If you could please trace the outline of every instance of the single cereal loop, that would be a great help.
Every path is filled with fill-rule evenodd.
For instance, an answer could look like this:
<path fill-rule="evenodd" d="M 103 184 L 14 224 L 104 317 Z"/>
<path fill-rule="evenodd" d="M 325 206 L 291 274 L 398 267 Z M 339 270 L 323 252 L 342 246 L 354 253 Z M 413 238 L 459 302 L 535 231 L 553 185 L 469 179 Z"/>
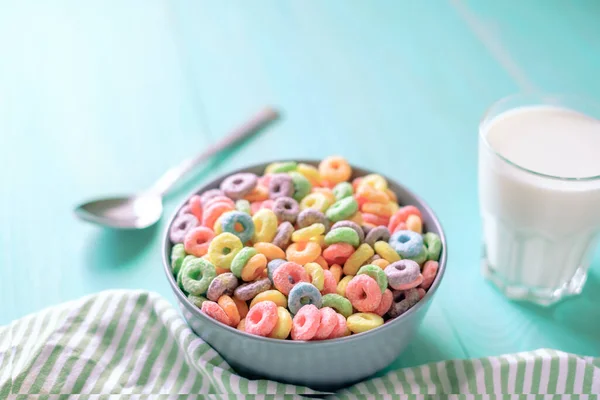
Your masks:
<path fill-rule="evenodd" d="M 319 328 L 321 315 L 318 308 L 311 304 L 309 304 L 302 307 L 294 317 L 293 319 L 291 333 L 292 340 L 298 340 L 307 341 L 313 338 Z"/>
<path fill-rule="evenodd" d="M 256 249 L 252 247 L 244 247 L 236 254 L 231 263 L 230 266 L 231 271 L 236 277 L 241 278 L 243 269 L 248 262 L 252 257 L 258 253 Z"/>
<path fill-rule="evenodd" d="M 328 223 L 327 219 L 323 213 L 315 209 L 311 208 L 307 208 L 300 212 L 297 218 L 297 224 L 300 229 L 308 227 L 316 223 L 322 224 L 327 230 Z"/>
<path fill-rule="evenodd" d="M 216 236 L 210 243 L 208 253 L 210 260 L 215 266 L 225 269 L 229 269 L 232 261 L 239 251 L 241 251 L 244 246 L 238 237 L 228 232 L 224 232 Z"/>
<path fill-rule="evenodd" d="M 264 301 L 257 304 L 250 309 L 245 319 L 245 331 L 248 333 L 260 336 L 268 336 L 276 326 L 278 318 L 277 305 L 271 301 Z"/>
<path fill-rule="evenodd" d="M 218 304 L 228 316 L 230 320 L 230 326 L 234 327 L 238 325 L 240 321 L 240 317 L 239 312 L 235 303 L 231 297 L 227 295 L 224 295 L 219 298 L 217 302 Z"/>
<path fill-rule="evenodd" d="M 294 243 L 289 246 L 286 251 L 287 259 L 294 262 L 302 265 L 311 262 L 315 261 L 321 254 L 321 246 L 317 243 L 309 241 L 307 242 L 300 242 Z"/>
<path fill-rule="evenodd" d="M 340 281 L 342 274 L 342 268 L 341 266 L 337 264 L 333 264 L 329 269 L 329 270 L 336 281 L 336 285 Z"/>
<path fill-rule="evenodd" d="M 210 242 L 214 237 L 214 232 L 206 227 L 196 227 L 191 230 L 186 234 L 184 243 L 186 252 L 193 255 L 197 257 L 201 257 L 207 254 Z"/>
<path fill-rule="evenodd" d="M 253 238 L 255 229 L 253 220 L 251 216 L 243 212 L 237 211 L 232 211 L 223 216 L 221 225 L 224 232 L 228 232 L 235 235 L 240 239 L 242 243 L 246 243 Z M 238 223 L 242 229 L 241 231 L 236 230 L 236 226 Z"/>
<path fill-rule="evenodd" d="M 274 238 L 277 231 L 278 222 L 277 217 L 274 212 L 268 209 L 262 209 L 257 211 L 252 218 L 255 226 L 255 233 L 253 239 L 253 243 L 260 242 L 271 242 Z"/>
<path fill-rule="evenodd" d="M 371 257 L 374 255 L 374 250 L 367 244 L 363 242 L 356 250 L 348 259 L 345 263 L 343 270 L 344 274 L 349 275 L 355 275 L 360 267 Z"/>
<path fill-rule="evenodd" d="M 351 245 L 354 247 L 358 247 L 360 243 L 359 237 L 357 233 L 354 229 L 347 227 L 339 227 L 331 230 L 325 237 L 325 244 L 328 246 L 338 243 L 346 243 Z"/>
<path fill-rule="evenodd" d="M 367 174 L 369 175 L 363 176 L 360 182 L 360 186 L 366 185 L 378 191 L 386 191 L 388 185 L 386 179 L 382 176 L 378 174 Z"/>
<path fill-rule="evenodd" d="M 327 294 L 322 296 L 322 303 L 323 307 L 330 307 L 334 309 L 339 313 L 346 317 L 350 316 L 353 312 L 352 305 L 350 301 L 346 298 L 338 294 Z"/>
<path fill-rule="evenodd" d="M 304 197 L 300 202 L 300 206 L 301 210 L 306 210 L 313 209 L 320 212 L 323 212 L 333 204 L 333 201 L 329 198 L 323 193 L 318 192 L 316 193 L 311 193 Z"/>
<path fill-rule="evenodd" d="M 288 245 L 291 239 L 291 235 L 293 234 L 294 230 L 293 225 L 289 222 L 286 221 L 281 223 L 278 227 L 276 231 L 276 235 L 272 241 L 272 245 L 273 244 L 281 249 L 285 249 Z"/>
<path fill-rule="evenodd" d="M 370 263 L 377 266 L 383 270 L 391 263 L 385 259 L 381 258 L 373 261 Z"/>
<path fill-rule="evenodd" d="M 345 181 L 349 180 L 352 174 L 352 170 L 350 166 L 347 161 L 343 158 L 338 156 L 334 156 L 326 158 L 319 163 L 318 170 L 322 179 L 326 180 L 334 184 Z"/>
<path fill-rule="evenodd" d="M 291 197 L 294 193 L 294 184 L 290 175 L 285 173 L 272 174 L 268 187 L 269 198 L 274 200 L 281 197 Z"/>
<path fill-rule="evenodd" d="M 388 283 L 390 287 L 396 290 L 407 290 L 419 286 L 423 280 L 420 270 L 420 266 L 414 261 L 405 259 L 391 264 L 384 271 L 388 279 Z"/>
<path fill-rule="evenodd" d="M 184 259 L 187 255 L 183 244 L 179 243 L 173 246 L 171 250 L 171 255 L 170 255 L 172 274 L 177 275 L 182 265 Z"/>
<path fill-rule="evenodd" d="M 377 266 L 372 264 L 368 264 L 361 267 L 357 273 L 357 276 L 364 274 L 369 276 L 375 280 L 379 286 L 382 293 L 387 289 L 388 285 L 388 280 L 384 270 Z"/>
<path fill-rule="evenodd" d="M 383 241 L 377 241 L 374 246 L 375 252 L 381 257 L 391 263 L 400 260 L 401 258 L 391 245 Z"/>
<path fill-rule="evenodd" d="M 207 261 L 201 258 L 196 258 L 186 263 L 182 266 L 182 272 L 181 282 L 185 291 L 196 296 L 204 295 L 207 291 L 212 280 L 216 277 L 216 273 L 214 265 Z"/>
<path fill-rule="evenodd" d="M 234 292 L 238 285 L 238 280 L 232 273 L 228 272 L 216 276 L 210 284 L 206 293 L 207 298 L 212 301 L 217 301 L 221 296 L 226 295 L 231 296 Z"/>
<path fill-rule="evenodd" d="M 423 249 L 423 237 L 419 234 L 412 231 L 406 230 L 402 230 L 394 233 L 390 238 L 389 243 L 392 248 L 403 258 L 408 258 L 415 257 L 419 255 Z"/>
<path fill-rule="evenodd" d="M 245 318 L 249 310 L 247 303 L 235 297 L 232 298 L 238 310 L 239 314 L 242 319 Z"/>
<path fill-rule="evenodd" d="M 401 315 L 407 311 L 420 301 L 420 291 L 414 288 L 400 293 L 405 298 L 398 302 L 394 301 L 387 314 L 391 319 L 396 318 Z"/>
<path fill-rule="evenodd" d="M 291 290 L 288 297 L 288 308 L 291 313 L 296 314 L 305 304 L 310 304 L 320 308 L 322 304 L 322 296 L 318 289 L 312 284 L 305 282 L 298 282 Z"/>
<path fill-rule="evenodd" d="M 393 296 L 392 292 L 388 289 L 387 289 L 383 292 L 381 301 L 378 307 L 372 312 L 382 317 L 388 312 L 393 303 Z"/>
<path fill-rule="evenodd" d="M 249 307 L 251 308 L 258 303 L 262 301 L 271 301 L 275 303 L 278 307 L 282 307 L 287 308 L 287 304 L 288 304 L 286 296 L 277 290 L 268 290 L 261 293 L 254 297 L 251 302 Z"/>
<path fill-rule="evenodd" d="M 337 281 L 329 270 L 325 270 L 323 271 L 324 277 L 324 284 L 322 290 L 321 288 L 321 292 L 323 295 L 336 293 L 337 287 Z"/>
<path fill-rule="evenodd" d="M 339 338 L 345 336 L 347 336 L 347 332 L 349 333 L 348 329 L 347 328 L 346 319 L 343 315 L 339 314 L 337 314 L 338 323 L 337 325 L 332 332 L 328 339 L 332 339 Z"/>
<path fill-rule="evenodd" d="M 202 222 L 202 226 L 204 226 L 212 229 L 214 227 L 215 223 L 220 216 L 224 213 L 229 211 L 233 211 L 235 208 L 234 206 L 228 203 L 222 202 L 215 202 L 217 203 L 212 203 L 205 209 Z"/>
<path fill-rule="evenodd" d="M 243 268 L 241 274 L 242 281 L 249 282 L 253 281 L 261 276 L 267 265 L 267 259 L 264 255 L 259 253 L 251 257 Z"/>
<path fill-rule="evenodd" d="M 253 282 L 243 284 L 237 287 L 234 292 L 234 296 L 240 300 L 247 301 L 253 298 L 260 293 L 271 289 L 271 283 L 268 278 L 264 278 Z"/>
<path fill-rule="evenodd" d="M 311 225 L 297 230 L 292 234 L 291 238 L 292 242 L 302 242 L 309 241 L 311 238 L 322 235 L 325 231 L 325 226 L 320 223 L 315 223 Z"/>
<path fill-rule="evenodd" d="M 360 242 L 362 243 L 365 239 L 365 235 L 363 230 L 361 226 L 358 224 L 352 221 L 348 220 L 343 220 L 345 221 L 339 221 L 334 224 L 331 228 L 332 230 L 338 228 L 345 227 L 353 229 L 357 234 Z"/>
<path fill-rule="evenodd" d="M 319 310 L 320 314 L 320 322 L 319 327 L 312 340 L 325 340 L 330 336 L 334 329 L 338 324 L 337 314 L 334 309 L 328 307 L 324 307 Z"/>
<path fill-rule="evenodd" d="M 427 253 L 427 260 L 438 261 L 439 259 L 442 247 L 442 243 L 440 237 L 436 234 L 432 232 L 427 232 L 423 238 Z"/>
<path fill-rule="evenodd" d="M 323 268 L 318 264 L 314 262 L 310 262 L 304 265 L 305 270 L 309 276 L 311 284 L 315 286 L 319 291 L 323 290 L 325 277 Z"/>
<path fill-rule="evenodd" d="M 271 333 L 267 336 L 271 338 L 285 340 L 290 334 L 292 326 L 292 319 L 291 315 L 287 309 L 281 306 L 277 306 L 277 313 L 278 317 L 277 322 Z"/>
<path fill-rule="evenodd" d="M 348 243 L 340 242 L 341 243 L 336 243 L 329 246 L 323 251 L 323 256 L 329 264 L 344 264 L 346 261 L 355 251 L 354 246 Z"/>
<path fill-rule="evenodd" d="M 325 214 L 331 221 L 335 222 L 347 219 L 355 214 L 358 210 L 358 204 L 354 198 L 355 197 L 347 197 L 337 201 L 326 210 Z"/>
<path fill-rule="evenodd" d="M 428 260 L 424 265 L 422 271 L 423 280 L 419 287 L 423 289 L 428 290 L 432 284 L 436 277 L 439 265 L 437 261 Z"/>
<path fill-rule="evenodd" d="M 193 195 L 188 202 L 188 205 L 191 213 L 200 221 L 202 220 L 202 213 L 203 207 L 201 197 L 198 195 Z"/>
<path fill-rule="evenodd" d="M 260 243 L 255 243 L 253 247 L 260 253 L 266 257 L 269 262 L 275 259 L 281 259 L 285 258 L 285 252 L 279 247 L 271 243 L 265 242 L 258 242 Z"/>
<path fill-rule="evenodd" d="M 347 298 L 351 303 L 354 308 L 361 312 L 371 312 L 375 310 L 381 301 L 382 293 L 378 284 L 374 279 L 367 275 L 356 275 L 347 285 L 345 293 Z"/>
<path fill-rule="evenodd" d="M 386 226 L 377 226 L 372 229 L 369 232 L 366 236 L 365 241 L 368 244 L 372 247 L 374 247 L 376 242 L 381 241 L 386 243 L 389 241 L 391 234 Z"/>
<path fill-rule="evenodd" d="M 272 210 L 280 221 L 286 221 L 294 223 L 300 211 L 299 205 L 297 201 L 290 197 L 279 197 L 274 200 Z"/>
<path fill-rule="evenodd" d="M 218 303 L 211 301 L 202 302 L 201 311 L 210 317 L 226 325 L 232 326 L 231 320 L 227 314 Z"/>
<path fill-rule="evenodd" d="M 365 313 L 361 312 L 352 315 L 347 318 L 347 326 L 352 333 L 361 333 L 378 327 L 383 325 L 384 321 L 382 317 L 374 313 Z"/>
<path fill-rule="evenodd" d="M 421 218 L 417 215 L 411 214 L 413 215 L 409 215 L 406 221 L 406 225 L 407 229 L 417 233 L 422 234 L 422 222 Z"/>
<path fill-rule="evenodd" d="M 252 173 L 243 172 L 231 175 L 224 179 L 219 188 L 229 197 L 234 200 L 240 199 L 251 192 L 256 186 L 258 181 L 258 176 Z"/>
<path fill-rule="evenodd" d="M 318 184 L 321 180 L 321 178 L 317 168 L 311 165 L 303 163 L 299 163 L 297 166 L 296 171 L 304 176 L 314 186 Z"/>
<path fill-rule="evenodd" d="M 183 242 L 187 233 L 191 230 L 199 225 L 198 219 L 194 215 L 190 214 L 184 214 L 176 217 L 171 226 L 169 230 L 169 237 L 171 242 L 175 244 Z"/>
<path fill-rule="evenodd" d="M 295 285 L 301 282 L 310 282 L 310 278 L 302 266 L 294 262 L 285 262 L 273 272 L 273 284 L 279 291 L 285 295 L 289 295 L 290 292 Z"/>
<path fill-rule="evenodd" d="M 345 275 L 339 282 L 336 289 L 336 293 L 341 296 L 345 297 L 346 295 L 346 289 L 348 284 L 354 277 L 354 275 Z"/>

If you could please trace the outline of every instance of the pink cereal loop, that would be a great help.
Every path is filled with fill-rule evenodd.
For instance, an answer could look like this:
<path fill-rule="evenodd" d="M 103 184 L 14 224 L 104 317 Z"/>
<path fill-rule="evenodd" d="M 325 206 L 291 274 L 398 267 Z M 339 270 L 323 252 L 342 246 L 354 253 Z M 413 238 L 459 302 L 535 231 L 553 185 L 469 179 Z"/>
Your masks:
<path fill-rule="evenodd" d="M 437 261 L 428 260 L 424 265 L 422 271 L 423 280 L 419 287 L 425 289 L 425 290 L 429 289 L 435 279 L 439 265 Z"/>
<path fill-rule="evenodd" d="M 328 270 L 324 270 L 324 285 L 323 290 L 320 291 L 323 295 L 337 292 L 337 283 L 332 273 Z"/>
<path fill-rule="evenodd" d="M 296 340 L 307 341 L 312 339 L 315 335 L 320 325 L 321 314 L 316 306 L 310 304 L 302 307 L 294 317 L 293 319 L 291 333 L 292 340 Z"/>
<path fill-rule="evenodd" d="M 294 262 L 285 262 L 273 272 L 273 282 L 275 287 L 282 293 L 287 296 L 296 283 L 303 282 L 311 283 L 310 282 L 308 274 L 302 266 Z M 293 282 L 290 282 L 290 277 Z"/>
<path fill-rule="evenodd" d="M 229 317 L 225 312 L 216 302 L 210 301 L 204 301 L 201 307 L 201 311 L 208 315 L 210 317 L 222 323 L 227 325 L 231 325 L 231 321 Z"/>
<path fill-rule="evenodd" d="M 344 316 L 340 314 L 336 314 L 337 320 L 338 320 L 337 324 L 334 328 L 328 339 L 333 339 L 342 337 L 345 335 L 347 327 L 346 318 L 344 318 Z"/>
<path fill-rule="evenodd" d="M 218 195 L 209 199 L 204 205 L 205 210 L 211 206 L 211 205 L 217 203 L 222 202 L 232 205 L 230 206 L 235 206 L 235 204 L 233 200 L 226 196 L 222 195 Z"/>
<path fill-rule="evenodd" d="M 358 275 L 351 279 L 346 288 L 345 294 L 348 299 L 354 308 L 361 312 L 373 312 L 380 304 L 382 296 L 381 289 L 374 279 L 367 275 Z"/>
<path fill-rule="evenodd" d="M 191 230 L 186 234 L 184 242 L 185 251 L 190 254 L 196 257 L 201 257 L 207 254 L 209 246 L 211 241 L 214 237 L 214 232 L 210 229 L 206 227 L 197 227 Z"/>
<path fill-rule="evenodd" d="M 329 307 L 324 307 L 319 310 L 320 316 L 320 322 L 319 327 L 312 340 L 323 340 L 328 338 L 332 333 L 338 324 L 338 320 L 336 311 Z"/>
<path fill-rule="evenodd" d="M 193 195 L 190 199 L 188 203 L 191 213 L 199 220 L 197 221 L 202 221 L 202 211 L 203 209 L 201 200 L 201 196 L 197 195 Z"/>
<path fill-rule="evenodd" d="M 245 318 L 245 331 L 248 333 L 266 337 L 272 332 L 278 321 L 277 306 L 273 301 L 266 300 L 258 303 L 251 308 Z"/>
<path fill-rule="evenodd" d="M 393 302 L 393 293 L 388 289 L 386 289 L 382 295 L 382 298 L 378 306 L 373 312 L 374 313 L 380 316 L 382 316 L 386 314 L 389 310 Z"/>

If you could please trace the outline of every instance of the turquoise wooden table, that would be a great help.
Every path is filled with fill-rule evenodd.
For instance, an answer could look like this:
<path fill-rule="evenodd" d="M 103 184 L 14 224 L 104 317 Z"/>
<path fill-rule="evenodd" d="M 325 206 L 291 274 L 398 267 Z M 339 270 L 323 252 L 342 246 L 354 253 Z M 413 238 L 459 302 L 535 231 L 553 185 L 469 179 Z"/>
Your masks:
<path fill-rule="evenodd" d="M 138 288 L 156 291 L 173 301 L 160 261 L 160 238 L 167 218 L 155 227 L 141 232 L 119 232 L 99 229 L 76 220 L 71 210 L 79 201 L 105 194 L 133 193 L 148 186 L 168 167 L 208 146 L 265 104 L 275 105 L 284 113 L 282 121 L 246 145 L 212 160 L 165 202 L 168 215 L 190 190 L 209 177 L 249 164 L 272 158 L 321 157 L 334 153 L 346 156 L 351 162 L 387 173 L 422 195 L 438 213 L 448 234 L 450 257 L 447 275 L 416 339 L 392 367 L 409 366 L 442 359 L 487 356 L 546 347 L 593 356 L 600 355 L 600 260 L 597 256 L 582 296 L 547 309 L 509 302 L 484 281 L 479 271 L 480 241 L 476 172 L 478 122 L 488 104 L 501 97 L 521 90 L 538 89 L 557 92 L 578 92 L 600 99 L 600 46 L 599 1 L 570 2 L 541 0 L 490 2 L 459 0 L 430 2 L 298 1 L 213 2 L 132 0 L 95 2 L 0 2 L 0 244 L 0 325 L 41 308 L 109 288 Z"/>

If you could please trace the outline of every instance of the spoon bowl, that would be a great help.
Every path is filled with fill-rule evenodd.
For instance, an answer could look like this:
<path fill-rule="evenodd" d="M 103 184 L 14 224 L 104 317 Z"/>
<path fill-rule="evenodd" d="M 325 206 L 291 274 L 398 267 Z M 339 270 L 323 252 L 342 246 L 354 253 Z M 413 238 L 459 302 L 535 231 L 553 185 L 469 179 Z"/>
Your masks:
<path fill-rule="evenodd" d="M 95 200 L 82 204 L 75 209 L 76 215 L 83 220 L 100 225 L 121 229 L 144 229 L 156 223 L 161 217 L 163 211 L 162 198 L 156 195 L 141 195 L 130 197 L 118 197 Z"/>

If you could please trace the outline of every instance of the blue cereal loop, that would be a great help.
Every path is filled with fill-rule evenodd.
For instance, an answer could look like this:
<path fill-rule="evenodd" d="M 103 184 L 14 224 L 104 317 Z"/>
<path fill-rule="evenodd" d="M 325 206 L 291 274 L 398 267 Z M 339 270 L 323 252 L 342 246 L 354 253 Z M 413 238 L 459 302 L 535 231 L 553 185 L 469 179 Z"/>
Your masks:
<path fill-rule="evenodd" d="M 421 235 L 415 232 L 408 230 L 402 230 L 396 232 L 390 237 L 389 242 L 390 246 L 403 258 L 410 258 L 418 256 L 422 250 L 423 246 L 423 239 Z"/>
<path fill-rule="evenodd" d="M 228 232 L 238 237 L 243 244 L 251 240 L 254 234 L 255 230 L 254 223 L 250 215 L 240 211 L 233 211 L 228 213 L 223 217 L 222 222 L 222 226 L 223 232 Z M 238 222 L 242 227 L 242 231 L 237 231 L 235 228 Z"/>

